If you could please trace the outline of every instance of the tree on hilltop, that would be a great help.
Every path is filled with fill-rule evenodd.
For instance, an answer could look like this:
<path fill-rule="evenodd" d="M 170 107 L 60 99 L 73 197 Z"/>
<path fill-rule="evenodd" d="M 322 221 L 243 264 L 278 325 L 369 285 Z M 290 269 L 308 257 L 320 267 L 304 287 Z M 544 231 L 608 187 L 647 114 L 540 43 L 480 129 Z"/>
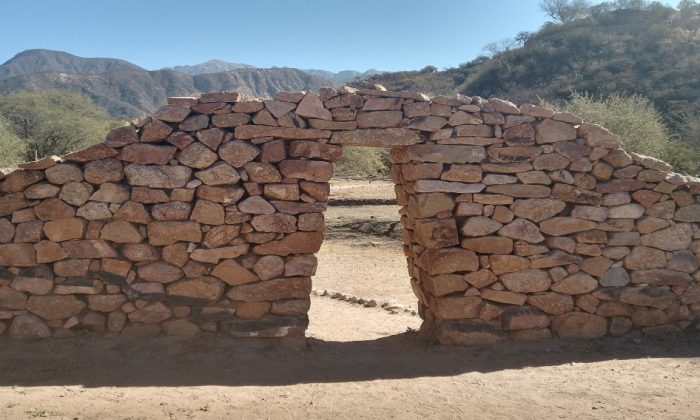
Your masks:
<path fill-rule="evenodd" d="M 545 13 L 553 19 L 562 23 L 567 23 L 579 18 L 586 16 L 590 7 L 590 3 L 586 0 L 541 0 L 538 7 Z"/>

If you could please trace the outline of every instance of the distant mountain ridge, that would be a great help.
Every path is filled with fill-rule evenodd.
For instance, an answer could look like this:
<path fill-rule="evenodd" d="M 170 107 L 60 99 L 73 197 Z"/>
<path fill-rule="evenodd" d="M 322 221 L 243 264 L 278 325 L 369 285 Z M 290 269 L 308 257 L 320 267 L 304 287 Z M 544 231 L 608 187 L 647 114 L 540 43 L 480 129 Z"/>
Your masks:
<path fill-rule="evenodd" d="M 240 92 L 244 97 L 272 97 L 277 91 L 289 91 L 316 90 L 324 86 L 338 86 L 360 77 L 380 73 L 374 69 L 367 72 L 348 71 L 336 73 L 319 70 L 302 70 L 291 68 L 256 68 L 247 64 L 231 63 L 219 60 L 211 60 L 201 64 L 150 71 L 124 60 L 107 58 L 86 58 L 59 51 L 35 49 L 21 52 L 0 66 L 0 95 L 22 90 L 37 91 L 57 89 L 81 92 L 91 97 L 95 103 L 104 108 L 113 117 L 133 117 L 146 113 L 151 113 L 164 104 L 167 96 L 180 96 L 195 95 L 202 92 L 231 90 Z"/>
<path fill-rule="evenodd" d="M 241 63 L 233 63 L 215 59 L 194 65 L 181 65 L 170 67 L 166 67 L 160 70 L 169 70 L 176 71 L 190 75 L 195 75 L 212 73 L 216 73 L 244 68 L 255 68 L 255 66 Z"/>
<path fill-rule="evenodd" d="M 56 72 L 72 74 L 99 74 L 114 70 L 146 70 L 125 60 L 108 58 L 85 58 L 59 51 L 39 49 L 22 51 L 0 66 L 0 80 L 33 73 Z"/>
<path fill-rule="evenodd" d="M 170 67 L 166 67 L 160 70 L 169 70 L 176 71 L 190 75 L 195 75 L 215 73 L 240 69 L 245 68 L 253 69 L 258 67 L 247 64 L 228 62 L 214 59 L 199 64 L 191 65 L 183 65 Z M 332 81 L 339 85 L 342 85 L 353 81 L 357 79 L 362 79 L 376 75 L 380 75 L 384 73 L 383 71 L 372 69 L 363 72 L 355 70 L 346 70 L 335 72 L 317 69 L 303 69 L 301 70 L 312 75 L 322 77 Z M 288 67 L 272 67 L 272 69 L 286 68 Z"/>

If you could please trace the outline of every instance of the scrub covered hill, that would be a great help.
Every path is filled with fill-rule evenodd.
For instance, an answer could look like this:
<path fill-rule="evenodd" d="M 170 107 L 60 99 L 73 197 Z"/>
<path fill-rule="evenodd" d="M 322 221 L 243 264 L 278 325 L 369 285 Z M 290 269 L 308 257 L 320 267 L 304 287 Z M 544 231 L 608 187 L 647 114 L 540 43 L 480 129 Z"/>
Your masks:
<path fill-rule="evenodd" d="M 587 9 L 583 17 L 564 23 L 548 23 L 535 33 L 521 33 L 514 39 L 498 41 L 485 47 L 486 54 L 457 67 L 439 71 L 431 65 L 419 71 L 385 73 L 363 80 L 360 85 L 382 84 L 391 90 L 401 89 L 423 91 L 438 94 L 461 94 L 508 98 L 516 102 L 537 102 L 541 99 L 554 102 L 562 102 L 568 99 L 573 91 L 585 92 L 596 97 L 638 94 L 650 99 L 656 108 L 666 115 L 676 112 L 691 111 L 700 108 L 700 32 L 700 6 L 691 1 L 682 2 L 680 10 L 654 3 L 650 4 L 626 1 L 596 6 Z M 615 8 L 623 6 L 635 6 L 631 8 Z"/>

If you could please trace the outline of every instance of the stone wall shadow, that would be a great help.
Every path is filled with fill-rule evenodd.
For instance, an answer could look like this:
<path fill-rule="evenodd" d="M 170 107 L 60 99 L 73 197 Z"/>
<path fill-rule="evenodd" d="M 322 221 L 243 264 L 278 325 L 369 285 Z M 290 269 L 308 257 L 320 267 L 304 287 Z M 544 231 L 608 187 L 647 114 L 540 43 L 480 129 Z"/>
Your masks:
<path fill-rule="evenodd" d="M 452 376 L 472 372 L 488 373 L 503 370 L 644 358 L 700 358 L 700 334 L 684 333 L 672 340 L 609 338 L 597 340 L 554 340 L 535 342 L 508 342 L 486 347 L 457 348 L 436 346 L 425 341 L 414 331 L 402 334 L 366 341 L 336 342 L 308 339 L 304 350 L 285 348 L 272 341 L 235 339 L 208 335 L 191 338 L 137 338 L 49 340 L 26 344 L 4 340 L 0 342 L 0 386 L 21 386 L 25 387 L 79 385 L 90 388 L 103 387 L 163 387 L 212 385 L 225 386 L 278 386 L 309 383 L 326 383 Z"/>

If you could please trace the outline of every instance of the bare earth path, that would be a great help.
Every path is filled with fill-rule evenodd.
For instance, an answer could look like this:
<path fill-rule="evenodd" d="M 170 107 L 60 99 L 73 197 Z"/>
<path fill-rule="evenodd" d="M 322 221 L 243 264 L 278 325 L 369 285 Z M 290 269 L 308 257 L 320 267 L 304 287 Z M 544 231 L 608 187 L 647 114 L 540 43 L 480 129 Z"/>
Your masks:
<path fill-rule="evenodd" d="M 685 337 L 674 343 L 643 340 L 638 344 L 629 339 L 594 342 L 556 342 L 500 345 L 490 348 L 438 348 L 424 342 L 406 328 L 417 328 L 418 318 L 407 315 L 392 315 L 380 309 L 368 309 L 324 298 L 314 298 L 307 352 L 206 336 L 193 339 L 154 338 L 92 341 L 76 339 L 25 344 L 3 342 L 0 348 L 0 417 L 9 419 L 41 417 L 56 418 L 331 418 L 676 418 L 681 419 L 696 418 L 700 412 L 700 343 L 697 337 Z"/>
<path fill-rule="evenodd" d="M 169 338 L 93 340 L 87 337 L 24 344 L 0 340 L 0 419 L 45 418 L 67 419 L 220 418 L 400 418 L 489 418 L 635 418 L 700 418 L 700 336 L 685 335 L 672 342 L 630 338 L 593 341 L 553 341 L 533 343 L 510 343 L 484 348 L 439 348 L 423 341 L 417 333 L 421 319 L 406 313 L 390 314 L 381 308 L 367 308 L 323 297 L 313 297 L 306 349 L 282 348 L 269 342 L 236 341 L 223 337 Z M 397 218 L 395 206 L 373 206 L 377 208 L 330 208 L 327 218 L 329 239 L 319 254 L 319 272 L 313 287 L 414 305 L 401 248 L 395 237 L 380 232 Z"/>

